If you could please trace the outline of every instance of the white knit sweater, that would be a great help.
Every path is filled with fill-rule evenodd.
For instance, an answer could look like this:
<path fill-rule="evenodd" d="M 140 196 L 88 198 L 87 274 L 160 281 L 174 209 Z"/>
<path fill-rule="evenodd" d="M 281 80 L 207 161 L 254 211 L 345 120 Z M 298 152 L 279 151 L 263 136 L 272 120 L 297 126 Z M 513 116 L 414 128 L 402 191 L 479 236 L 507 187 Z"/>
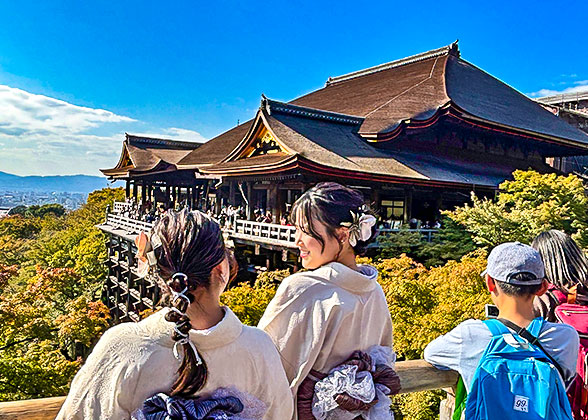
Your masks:
<path fill-rule="evenodd" d="M 174 342 L 171 338 L 174 325 L 163 318 L 168 309 L 164 309 L 137 323 L 124 323 L 109 329 L 100 340 L 87 360 L 72 382 L 70 393 L 56 419 L 130 419 L 132 412 L 141 407 L 144 400 L 160 392 L 169 393 L 176 376 L 180 362 L 174 356 L 172 350 Z M 243 325 L 231 310 L 225 307 L 225 316 L 219 324 L 207 330 L 190 330 L 190 338 L 199 350 L 208 367 L 208 379 L 205 386 L 197 395 L 206 395 L 221 387 L 232 387 L 257 398 L 266 404 L 268 409 L 264 419 L 269 420 L 289 419 L 292 415 L 293 403 L 279 356 L 270 338 L 261 330 Z"/>

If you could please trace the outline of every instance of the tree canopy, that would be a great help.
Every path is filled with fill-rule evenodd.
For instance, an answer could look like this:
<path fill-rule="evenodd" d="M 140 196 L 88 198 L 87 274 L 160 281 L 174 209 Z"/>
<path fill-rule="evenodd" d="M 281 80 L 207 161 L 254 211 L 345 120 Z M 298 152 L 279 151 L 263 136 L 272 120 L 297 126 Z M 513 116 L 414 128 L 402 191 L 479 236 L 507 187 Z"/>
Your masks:
<path fill-rule="evenodd" d="M 80 349 L 95 342 L 109 325 L 109 311 L 99 299 L 99 291 L 106 271 L 102 263 L 106 255 L 105 236 L 94 226 L 103 220 L 107 206 L 124 197 L 124 191 L 120 189 L 103 189 L 92 193 L 83 208 L 67 213 L 60 205 L 32 206 L 0 220 L 0 401 L 66 395 L 71 379 L 81 364 Z"/>

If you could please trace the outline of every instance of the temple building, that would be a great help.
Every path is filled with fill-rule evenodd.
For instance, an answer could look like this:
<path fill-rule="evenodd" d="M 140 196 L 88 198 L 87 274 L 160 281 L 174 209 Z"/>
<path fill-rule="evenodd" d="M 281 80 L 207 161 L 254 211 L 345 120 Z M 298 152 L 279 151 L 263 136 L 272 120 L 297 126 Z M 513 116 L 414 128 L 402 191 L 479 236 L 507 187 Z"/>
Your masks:
<path fill-rule="evenodd" d="M 585 91 L 561 94 L 538 98 L 536 99 L 542 106 L 565 121 L 585 132 L 588 133 L 588 86 Z M 569 156 L 567 157 L 557 157 L 551 158 L 547 161 L 555 168 L 566 173 L 574 173 L 588 179 L 588 156 Z"/>
<path fill-rule="evenodd" d="M 510 178 L 514 170 L 531 168 L 541 172 L 554 172 L 546 160 L 588 154 L 588 134 L 462 58 L 455 44 L 399 60 L 328 79 L 324 87 L 287 103 L 273 100 L 262 95 L 259 108 L 252 119 L 202 144 L 143 138 L 127 135 L 119 163 L 112 169 L 102 171 L 111 179 L 127 182 L 127 195 L 145 206 L 188 206 L 218 213 L 225 206 L 242 206 L 245 210 L 242 220 L 235 220 L 225 232 L 252 262 L 256 255 L 264 255 L 268 265 L 297 258 L 293 238 L 293 227 L 280 225 L 298 196 L 316 182 L 331 180 L 359 189 L 390 228 L 408 225 L 415 227 L 438 219 L 440 210 L 449 209 L 468 201 L 472 191 L 480 196 L 493 196 L 501 182 Z M 111 282 L 126 276 L 132 279 L 131 233 L 149 226 L 128 222 L 120 213 L 111 215 L 102 228 L 111 235 L 111 262 L 125 254 L 126 263 L 109 269 Z M 262 223 L 253 222 L 253 212 L 261 208 L 272 219 Z"/>

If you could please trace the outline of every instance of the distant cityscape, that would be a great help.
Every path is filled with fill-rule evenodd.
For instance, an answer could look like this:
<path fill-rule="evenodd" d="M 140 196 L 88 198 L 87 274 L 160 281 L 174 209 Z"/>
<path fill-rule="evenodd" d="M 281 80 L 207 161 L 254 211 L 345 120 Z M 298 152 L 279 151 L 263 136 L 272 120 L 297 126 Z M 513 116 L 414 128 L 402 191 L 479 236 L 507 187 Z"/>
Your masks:
<path fill-rule="evenodd" d="M 54 204 L 59 204 L 69 210 L 73 210 L 79 208 L 86 200 L 88 194 L 82 193 L 56 192 L 32 191 L 4 191 L 0 190 L 0 208 L 10 209 L 11 208 L 22 205 L 28 206 L 35 205 Z"/>
<path fill-rule="evenodd" d="M 89 193 L 111 185 L 104 177 L 99 177 L 82 175 L 66 176 L 21 176 L 0 172 L 0 217 L 6 216 L 10 209 L 22 205 L 26 206 L 50 204 L 59 204 L 69 210 L 75 210 L 85 203 Z"/>

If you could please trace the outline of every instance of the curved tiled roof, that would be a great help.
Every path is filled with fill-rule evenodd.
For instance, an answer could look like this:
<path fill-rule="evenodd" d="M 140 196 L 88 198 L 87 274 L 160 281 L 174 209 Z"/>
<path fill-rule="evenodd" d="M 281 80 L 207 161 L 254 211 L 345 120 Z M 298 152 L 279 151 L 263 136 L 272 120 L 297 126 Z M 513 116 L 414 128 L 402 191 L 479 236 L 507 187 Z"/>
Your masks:
<path fill-rule="evenodd" d="M 115 167 L 111 169 L 100 169 L 105 176 L 118 178 L 130 176 L 132 174 L 142 174 L 150 172 L 159 172 L 172 171 L 177 169 L 176 164 L 194 150 L 201 146 L 201 143 L 179 141 L 132 135 L 127 133 L 119 161 Z"/>
<path fill-rule="evenodd" d="M 223 133 L 188 155 L 179 162 L 179 167 L 215 171 L 228 170 L 235 171 L 240 165 L 249 172 L 257 165 L 250 159 L 236 160 L 261 115 L 268 127 L 300 163 L 305 162 L 352 172 L 376 173 L 423 180 L 439 179 L 445 182 L 458 182 L 497 186 L 497 180 L 505 178 L 517 164 L 505 159 L 503 164 L 486 163 L 476 157 L 460 160 L 460 156 L 428 157 L 407 150 L 393 151 L 374 146 L 368 142 L 388 141 L 402 134 L 404 127 L 417 128 L 435 124 L 447 114 L 470 125 L 479 125 L 485 130 L 496 130 L 530 142 L 550 142 L 550 151 L 559 150 L 564 155 L 573 153 L 580 154 L 588 152 L 588 135 L 547 111 L 535 102 L 501 81 L 462 59 L 456 43 L 442 48 L 345 75 L 329 79 L 325 87 L 298 98 L 287 104 L 263 98 L 257 118 Z M 269 164 L 272 157 L 258 158 L 259 168 Z"/>

